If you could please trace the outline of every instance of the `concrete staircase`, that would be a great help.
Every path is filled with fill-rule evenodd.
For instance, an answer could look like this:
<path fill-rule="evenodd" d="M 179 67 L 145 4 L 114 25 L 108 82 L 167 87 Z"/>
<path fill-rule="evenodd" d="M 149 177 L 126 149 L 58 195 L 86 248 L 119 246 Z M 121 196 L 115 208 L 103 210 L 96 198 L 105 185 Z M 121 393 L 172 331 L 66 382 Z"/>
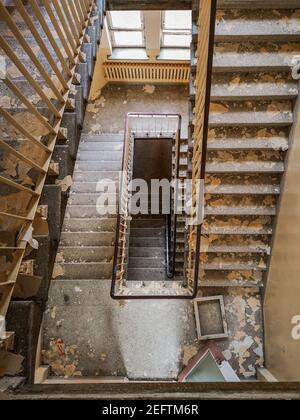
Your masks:
<path fill-rule="evenodd" d="M 165 269 L 165 217 L 159 215 L 155 218 L 151 215 L 145 215 L 142 217 L 133 217 L 130 225 L 129 256 L 127 271 L 127 281 L 164 281 L 166 278 Z"/>
<path fill-rule="evenodd" d="M 24 358 L 22 375 L 30 382 L 34 380 L 35 356 L 42 319 L 48 296 L 48 292 L 68 194 L 59 184 L 65 177 L 72 175 L 79 139 L 79 133 L 83 122 L 92 74 L 102 31 L 104 7 L 101 0 L 96 0 L 90 19 L 87 23 L 86 35 L 81 46 L 80 58 L 75 68 L 75 74 L 70 87 L 67 105 L 61 121 L 61 129 L 53 152 L 49 170 L 43 187 L 33 231 L 34 238 L 39 245 L 38 249 L 29 249 L 24 258 L 22 265 L 29 267 L 27 281 L 36 276 L 42 280 L 37 294 L 22 299 L 13 297 L 7 315 L 6 324 L 8 329 L 15 332 L 14 352 L 21 354 Z M 1 176 L 32 190 L 36 188 L 40 173 L 45 171 L 36 170 L 32 163 L 44 166 L 44 154 L 39 147 L 29 141 L 1 115 L 0 122 L 0 131 L 1 139 L 7 147 L 2 146 L 0 152 L 0 168 Z M 52 124 L 54 117 L 53 109 L 50 109 L 37 92 L 40 88 L 55 106 L 59 103 L 56 97 L 48 86 L 37 66 L 17 40 L 15 34 L 4 20 L 4 12 L 0 20 L 0 33 L 8 47 L 20 60 L 36 84 L 37 89 L 33 88 L 26 78 L 17 68 L 1 48 L 0 55 L 5 57 L 7 75 L 9 80 L 36 109 L 42 116 Z M 38 62 L 55 83 L 57 79 L 52 64 L 60 66 L 58 58 L 36 13 L 28 2 L 2 1 L 10 17 L 14 21 L 25 41 L 32 51 Z M 0 96 L 1 108 L 14 117 L 29 133 L 38 138 L 45 144 L 49 139 L 49 132 L 32 112 L 32 107 L 25 106 L 3 78 L 0 82 Z M 7 187 L 1 184 L 0 210 L 21 216 L 27 215 L 31 195 L 12 187 Z M 1 246 L 15 247 L 22 220 L 9 229 L 12 219 L 2 215 L 0 222 Z M 63 46 L 43 5 L 37 1 L 39 13 L 45 20 L 45 25 L 52 33 L 58 46 L 68 65 L 73 68 L 65 54 Z M 33 34 L 33 30 L 27 25 L 16 8 L 16 3 L 22 3 L 31 22 L 51 57 L 47 59 Z M 37 221 L 42 210 L 44 221 L 50 229 L 39 228 Z M 19 158 L 13 151 L 22 153 L 29 163 Z M 1 264 L 0 275 L 6 269 L 5 264 Z"/>
<path fill-rule="evenodd" d="M 123 139 L 122 135 L 114 134 L 103 134 L 96 136 L 83 136 L 79 147 L 78 156 L 74 171 L 74 180 L 71 190 L 63 225 L 61 238 L 54 270 L 54 279 L 66 280 L 103 279 L 110 279 L 112 274 L 112 261 L 113 257 L 116 223 L 116 215 L 100 215 L 97 211 L 97 200 L 100 194 L 97 190 L 97 181 L 106 178 L 118 181 L 118 171 L 121 170 Z"/>
<path fill-rule="evenodd" d="M 251 10 L 227 9 L 217 11 L 216 32 L 211 100 L 209 139 L 206 170 L 205 219 L 202 232 L 201 263 L 202 270 L 200 274 L 203 286 L 263 286 L 266 276 L 280 193 L 282 178 L 285 168 L 285 161 L 289 145 L 289 133 L 293 123 L 293 107 L 298 94 L 298 84 L 291 76 L 292 57 L 300 54 L 300 10 L 268 9 Z M 190 126 L 192 126 L 195 96 L 194 77 L 196 56 L 193 61 L 190 89 Z M 195 51 L 197 39 L 197 28 L 195 24 L 198 10 L 194 10 L 193 45 Z M 190 139 L 190 151 L 193 146 Z"/>

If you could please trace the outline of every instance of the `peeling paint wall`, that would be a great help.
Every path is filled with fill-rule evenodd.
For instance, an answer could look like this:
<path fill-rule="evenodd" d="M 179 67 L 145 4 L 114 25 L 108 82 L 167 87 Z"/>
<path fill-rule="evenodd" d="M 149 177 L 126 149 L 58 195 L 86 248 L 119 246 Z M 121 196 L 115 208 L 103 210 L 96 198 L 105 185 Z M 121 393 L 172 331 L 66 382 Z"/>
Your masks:
<path fill-rule="evenodd" d="M 295 124 L 291 136 L 291 143 L 287 168 L 274 242 L 271 262 L 267 285 L 264 307 L 265 317 L 265 337 L 266 367 L 279 381 L 300 381 L 300 340 L 292 339 L 292 318 L 296 315 L 300 315 L 300 283 L 299 279 L 300 267 L 300 194 L 299 182 L 300 176 L 300 99 L 295 108 Z"/>

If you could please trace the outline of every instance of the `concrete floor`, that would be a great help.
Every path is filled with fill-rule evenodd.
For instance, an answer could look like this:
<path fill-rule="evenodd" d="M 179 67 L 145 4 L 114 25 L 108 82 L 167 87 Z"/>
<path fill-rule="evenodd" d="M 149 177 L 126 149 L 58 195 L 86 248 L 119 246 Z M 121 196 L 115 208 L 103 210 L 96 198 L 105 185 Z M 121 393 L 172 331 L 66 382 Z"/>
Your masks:
<path fill-rule="evenodd" d="M 102 91 L 100 96 L 96 99 L 90 102 L 87 108 L 83 130 L 86 133 L 91 133 L 95 134 L 102 133 L 118 133 L 124 131 L 125 117 L 128 112 L 144 112 L 167 113 L 179 113 L 182 117 L 182 137 L 187 139 L 188 117 L 188 87 L 184 85 L 159 85 L 155 86 L 147 85 L 135 85 L 115 84 L 113 85 L 107 85 Z"/>
<path fill-rule="evenodd" d="M 51 285 L 47 310 L 45 314 L 43 363 L 51 365 L 53 376 L 114 376 L 145 380 L 162 379 L 176 379 L 182 368 L 195 353 L 203 346 L 203 342 L 197 342 L 193 304 L 188 301 L 113 301 L 109 294 L 111 280 L 62 280 L 56 279 Z M 255 368 L 263 363 L 262 346 L 263 335 L 261 306 L 259 292 L 254 289 L 237 288 L 219 289 L 203 288 L 198 295 L 223 295 L 229 333 L 229 338 L 217 341 L 225 356 L 241 379 L 248 380 L 255 378 Z M 106 87 L 99 98 L 89 105 L 85 121 L 84 130 L 85 134 L 95 134 L 103 132 L 123 132 L 125 113 L 132 111 L 181 113 L 183 118 L 183 136 L 187 135 L 187 121 L 188 99 L 187 88 L 182 86 L 157 86 L 152 94 L 146 92 L 142 86 L 124 86 L 112 85 Z"/>
<path fill-rule="evenodd" d="M 96 280 L 74 281 L 53 281 L 47 312 L 45 316 L 45 329 L 44 334 L 45 344 L 49 344 L 48 350 L 44 354 L 44 362 L 50 364 L 58 374 L 63 375 L 73 371 L 72 375 L 95 376 L 116 376 L 127 377 L 131 379 L 176 379 L 182 365 L 183 349 L 186 343 L 195 341 L 195 328 L 192 303 L 185 301 L 113 301 L 109 296 L 111 280 Z"/>

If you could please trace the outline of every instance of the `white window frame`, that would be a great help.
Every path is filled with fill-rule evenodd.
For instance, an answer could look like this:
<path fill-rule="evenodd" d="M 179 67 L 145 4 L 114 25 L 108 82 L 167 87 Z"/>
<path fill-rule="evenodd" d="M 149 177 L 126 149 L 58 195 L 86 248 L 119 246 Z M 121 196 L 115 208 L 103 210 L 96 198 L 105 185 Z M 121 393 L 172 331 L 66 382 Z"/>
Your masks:
<path fill-rule="evenodd" d="M 191 23 L 191 27 L 189 30 L 185 29 L 166 28 L 165 23 L 165 12 L 167 11 L 163 11 L 162 15 L 161 30 L 161 48 L 172 48 L 181 49 L 181 48 L 185 49 L 190 48 L 190 45 L 186 46 L 171 45 L 165 44 L 164 40 L 164 36 L 167 35 L 186 35 L 190 36 L 192 42 L 192 21 Z"/>
<path fill-rule="evenodd" d="M 132 28 L 125 27 L 125 24 L 123 28 L 117 27 L 117 28 L 112 25 L 112 21 L 111 16 L 109 11 L 107 14 L 108 23 L 109 31 L 111 36 L 112 46 L 114 48 L 145 48 L 145 29 L 143 13 L 139 10 L 141 22 L 141 27 L 140 29 Z M 142 34 L 142 44 L 128 45 L 124 44 L 124 45 L 117 44 L 115 39 L 114 32 L 138 32 Z"/>

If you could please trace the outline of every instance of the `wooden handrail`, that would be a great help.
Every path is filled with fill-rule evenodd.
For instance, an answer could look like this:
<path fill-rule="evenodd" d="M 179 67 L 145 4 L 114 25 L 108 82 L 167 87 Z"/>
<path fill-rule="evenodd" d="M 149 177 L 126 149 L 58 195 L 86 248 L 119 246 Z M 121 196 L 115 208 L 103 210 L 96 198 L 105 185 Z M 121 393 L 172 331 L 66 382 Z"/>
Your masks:
<path fill-rule="evenodd" d="M 122 165 L 122 178 L 120 184 L 120 198 L 117 208 L 117 223 L 116 230 L 111 291 L 111 297 L 114 299 L 125 299 L 129 300 L 136 299 L 189 299 L 192 297 L 183 290 L 182 293 L 161 295 L 157 294 L 146 294 L 148 295 L 134 294 L 126 295 L 118 294 L 117 289 L 125 288 L 126 276 L 126 263 L 127 247 L 126 235 L 129 229 L 128 208 L 129 199 L 128 190 L 128 186 L 129 182 L 132 178 L 132 162 L 129 158 L 133 156 L 134 138 L 132 133 L 140 131 L 132 126 L 130 120 L 136 118 L 160 118 L 176 117 L 177 121 L 177 126 L 175 129 L 175 141 L 176 155 L 175 178 L 179 178 L 180 141 L 181 125 L 181 115 L 177 114 L 145 113 L 128 113 L 126 117 L 125 124 L 123 152 Z M 167 256 L 167 273 L 171 278 L 174 274 L 175 268 L 176 238 L 177 226 L 177 215 L 176 210 L 177 200 L 175 196 L 174 201 L 174 208 L 171 216 L 173 220 L 174 231 L 172 231 L 170 223 L 168 229 L 166 243 L 168 251 Z"/>
<path fill-rule="evenodd" d="M 186 272 L 187 284 L 193 292 L 193 296 L 197 295 L 199 279 L 201 229 L 202 225 L 202 221 L 192 224 L 197 218 L 197 212 L 199 208 L 199 203 L 204 200 L 204 190 L 199 189 L 199 183 L 204 185 L 207 147 L 209 116 L 211 86 L 213 61 L 214 43 L 215 25 L 217 5 L 217 0 L 201 0 L 198 24 L 197 65 L 195 81 L 195 115 L 194 119 L 195 123 L 193 135 L 192 177 L 192 190 L 190 223 L 186 237 L 186 246 L 188 249 L 186 256 Z"/>

